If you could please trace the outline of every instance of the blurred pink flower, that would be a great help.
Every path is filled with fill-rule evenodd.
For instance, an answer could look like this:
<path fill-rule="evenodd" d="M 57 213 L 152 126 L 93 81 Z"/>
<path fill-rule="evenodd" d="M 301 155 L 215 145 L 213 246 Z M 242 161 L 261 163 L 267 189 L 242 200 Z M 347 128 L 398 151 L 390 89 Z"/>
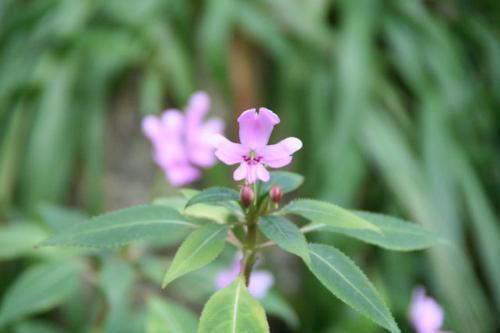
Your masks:
<path fill-rule="evenodd" d="M 266 271 L 254 271 L 251 275 L 249 284 L 248 288 L 249 292 L 253 297 L 257 299 L 261 299 L 266 296 L 268 291 L 274 283 L 274 277 L 270 272 Z M 240 272 L 240 256 L 238 256 L 229 270 L 223 271 L 219 273 L 216 277 L 215 284 L 217 289 L 222 289 L 230 285 L 233 280 L 237 277 Z"/>
<path fill-rule="evenodd" d="M 417 333 L 453 333 L 448 331 L 440 331 L 444 320 L 444 311 L 434 299 L 426 295 L 426 291 L 423 287 L 419 287 L 414 290 L 411 302 L 410 311 L 410 319 Z"/>
<path fill-rule="evenodd" d="M 213 166 L 216 161 L 213 148 L 209 139 L 215 134 L 223 133 L 224 123 L 222 119 L 212 118 L 204 123 L 203 119 L 210 109 L 210 99 L 207 93 L 201 92 L 195 92 L 190 99 L 185 114 L 175 109 L 168 109 L 158 117 L 151 115 L 144 118 L 142 122 L 142 128 L 144 133 L 151 141 L 153 145 L 153 156 L 155 161 L 164 171 L 169 182 L 174 186 L 182 186 L 190 183 L 200 178 L 201 174 L 199 168 L 207 168 Z"/>
<path fill-rule="evenodd" d="M 292 154 L 302 148 L 302 143 L 298 138 L 292 137 L 287 138 L 274 145 L 267 144 L 272 132 L 274 126 L 280 122 L 279 117 L 267 108 L 261 107 L 258 112 L 254 109 L 250 109 L 242 113 L 238 119 L 240 128 L 239 132 L 239 136 L 241 144 L 234 143 L 221 135 L 217 135 L 212 138 L 213 143 L 216 148 L 215 156 L 225 164 L 231 165 L 240 163 L 239 167 L 233 172 L 233 178 L 237 181 L 245 179 L 249 184 L 253 183 L 258 179 L 265 182 L 270 179 L 270 175 L 265 167 L 280 168 L 289 164 L 292 160 Z"/>

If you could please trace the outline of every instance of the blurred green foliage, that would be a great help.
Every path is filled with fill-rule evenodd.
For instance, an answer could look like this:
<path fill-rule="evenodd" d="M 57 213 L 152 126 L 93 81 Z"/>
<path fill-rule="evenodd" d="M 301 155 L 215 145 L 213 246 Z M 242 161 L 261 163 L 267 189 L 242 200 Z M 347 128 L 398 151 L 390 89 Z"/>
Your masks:
<path fill-rule="evenodd" d="M 77 206 L 93 214 L 112 204 L 105 199 L 107 145 L 120 145 L 120 138 L 107 136 L 117 119 L 128 117 L 124 105 L 140 114 L 156 113 L 166 106 L 183 106 L 192 91 L 204 88 L 214 97 L 215 111 L 227 118 L 229 134 L 235 134 L 234 119 L 243 109 L 264 104 L 282 117 L 281 131 L 300 137 L 305 145 L 293 166 L 307 177 L 302 195 L 320 197 L 351 207 L 390 212 L 417 222 L 453 242 L 453 247 L 437 247 L 422 254 L 406 255 L 381 252 L 337 239 L 342 245 L 357 253 L 356 257 L 380 290 L 384 290 L 399 323 L 405 323 L 410 290 L 417 284 L 425 284 L 446 308 L 446 327 L 457 332 L 493 332 L 499 329 L 500 301 L 500 227 L 499 223 L 500 155 L 500 4 L 492 0 L 473 1 L 323 0 L 217 0 L 195 1 L 167 0 L 1 0 L 0 5 L 0 216 L 5 239 L 20 239 L 13 247 L 0 244 L 1 296 L 18 275 L 24 282 L 33 270 L 39 270 L 60 254 L 36 254 L 25 240 L 43 236 L 58 220 L 43 213 L 42 203 Z M 300 315 L 301 332 L 377 332 L 376 328 L 322 293 L 317 282 L 304 275 L 300 290 L 290 294 Z M 125 312 L 112 312 L 104 320 L 98 306 L 82 320 L 77 305 L 68 300 L 62 315 L 46 317 L 75 333 L 91 327 L 112 328 Z M 110 275 L 129 276 L 122 287 L 129 290 L 134 280 L 126 263 L 112 262 L 102 273 L 102 285 L 114 285 Z M 218 186 L 229 181 L 229 169 L 219 167 L 209 172 L 204 183 Z M 57 332 L 43 323 L 27 322 L 17 326 L 17 332 Z M 106 295 L 111 303 L 121 303 L 120 295 Z M 164 311 L 152 301 L 156 311 Z"/>

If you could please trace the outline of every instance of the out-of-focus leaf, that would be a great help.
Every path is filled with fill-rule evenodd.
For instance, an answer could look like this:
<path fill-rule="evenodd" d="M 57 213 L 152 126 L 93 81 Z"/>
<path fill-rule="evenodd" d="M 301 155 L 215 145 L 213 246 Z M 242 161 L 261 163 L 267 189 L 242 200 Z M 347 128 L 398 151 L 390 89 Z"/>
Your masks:
<path fill-rule="evenodd" d="M 367 229 L 376 232 L 380 232 L 380 229 L 376 225 L 349 211 L 333 204 L 321 201 L 309 199 L 301 199 L 290 202 L 291 203 L 281 209 L 280 214 L 290 214 L 299 215 L 315 223 L 324 224 L 332 226 L 355 229 Z"/>
<path fill-rule="evenodd" d="M 342 253 L 333 247 L 319 244 L 311 244 L 309 248 L 311 260 L 309 267 L 312 272 L 321 282 L 326 287 L 338 298 L 391 332 L 400 332 L 398 327 L 387 307 L 384 302 L 370 282 L 359 268 L 347 257 Z"/>
<path fill-rule="evenodd" d="M 39 209 L 38 212 L 54 233 L 58 233 L 59 232 L 75 225 L 84 222 L 88 218 L 87 215 L 79 211 L 63 207 L 50 204 L 42 204 Z"/>
<path fill-rule="evenodd" d="M 374 160 L 398 199 L 414 220 L 431 230 L 435 231 L 439 236 L 446 235 L 447 239 L 453 242 L 453 233 L 444 233 L 447 227 L 442 216 L 430 200 L 429 180 L 424 176 L 422 163 L 415 156 L 407 141 L 391 119 L 380 112 L 375 110 L 365 118 L 363 126 L 363 145 Z M 433 280 L 442 292 L 443 297 L 449 305 L 449 314 L 453 321 L 457 323 L 457 327 L 461 327 L 467 331 L 488 331 L 490 325 L 489 312 L 484 293 L 481 289 L 472 269 L 469 259 L 461 250 L 454 247 L 435 246 L 428 251 L 432 270 Z M 467 298 L 467 302 L 462 301 Z"/>
<path fill-rule="evenodd" d="M 132 288 L 134 283 L 134 271 L 127 263 L 116 260 L 110 260 L 105 262 L 102 270 L 100 276 L 101 285 L 106 296 L 110 309 L 106 318 L 105 327 L 105 332 L 113 333 L 114 332 L 133 332 L 128 322 L 131 311 Z"/>
<path fill-rule="evenodd" d="M 16 325 L 13 332 L 16 333 L 62 333 L 63 331 L 59 328 L 52 324 L 46 322 L 38 321 L 25 321 Z"/>
<path fill-rule="evenodd" d="M 215 293 L 208 301 L 203 309 L 198 328 L 197 333 L 208 333 L 219 332 L 236 333 L 240 332 L 255 333 L 266 333 L 270 332 L 263 307 L 249 293 L 242 278 L 237 278 L 230 286 Z"/>
<path fill-rule="evenodd" d="M 143 205 L 129 208 L 97 216 L 63 231 L 40 243 L 41 246 L 80 246 L 104 248 L 120 246 L 135 241 L 139 240 L 163 237 L 175 237 L 182 238 L 190 230 L 198 226 L 189 221 L 175 210 L 167 207 L 156 205 Z"/>
<path fill-rule="evenodd" d="M 162 285 L 163 289 L 173 280 L 187 273 L 200 268 L 208 264 L 216 258 L 223 250 L 228 229 L 228 225 L 212 224 L 207 224 L 194 232 L 184 241 L 178 250 L 171 265 L 165 275 Z"/>
<path fill-rule="evenodd" d="M 50 262 L 34 266 L 25 271 L 9 288 L 4 296 L 0 310 L 0 328 L 8 323 L 28 315 L 49 310 L 65 301 L 78 288 L 81 268 L 80 262 L 74 261 L 56 262 Z"/>
<path fill-rule="evenodd" d="M 354 229 L 339 227 L 329 226 L 325 224 L 311 224 L 306 228 L 310 231 L 326 231 L 339 233 L 385 248 L 392 250 L 406 251 L 424 249 L 442 242 L 437 235 L 418 226 L 418 225 L 390 216 L 369 212 L 353 211 L 353 213 L 372 223 L 378 227 L 381 232 L 377 232 L 367 229 Z"/>
<path fill-rule="evenodd" d="M 259 192 L 261 196 L 268 193 L 272 186 L 279 186 L 283 193 L 291 192 L 297 189 L 303 183 L 304 179 L 302 175 L 295 173 L 283 171 L 276 171 L 271 173 L 271 177 L 269 181 L 261 183 Z"/>
<path fill-rule="evenodd" d="M 35 224 L 31 223 L 18 223 L 14 224 L 0 225 L 0 260 L 12 259 L 23 255 L 35 253 L 34 246 L 47 237 L 47 232 Z"/>
<path fill-rule="evenodd" d="M 472 224 L 477 240 L 476 244 L 481 254 L 480 257 L 487 272 L 487 277 L 490 287 L 493 291 L 498 311 L 500 309 L 500 284 L 497 282 L 500 281 L 500 266 L 498 263 L 500 256 L 500 233 L 498 225 L 498 220 L 495 216 L 493 208 L 489 202 L 475 174 L 467 163 L 463 163 L 460 172 L 463 189 L 467 205 L 474 223 Z"/>
<path fill-rule="evenodd" d="M 290 252 L 302 258 L 304 261 L 309 262 L 309 251 L 305 237 L 297 226 L 284 217 L 270 215 L 272 216 L 264 216 L 259 220 L 258 225 L 263 234 L 280 247 L 286 251 Z"/>
<path fill-rule="evenodd" d="M 148 300 L 148 309 L 149 313 L 146 325 L 146 333 L 195 333 L 197 326 L 197 318 L 193 312 L 181 306 L 156 297 L 150 297 Z"/>
<path fill-rule="evenodd" d="M 279 295 L 273 292 L 268 292 L 261 302 L 267 314 L 277 317 L 283 320 L 290 328 L 297 329 L 299 326 L 299 319 L 297 314 L 288 302 Z"/>
<path fill-rule="evenodd" d="M 203 190 L 192 197 L 189 200 L 186 204 L 186 208 L 193 205 L 202 203 L 207 204 L 212 204 L 223 205 L 229 201 L 239 201 L 239 193 L 232 189 L 220 187 L 214 187 Z"/>
<path fill-rule="evenodd" d="M 23 194 L 24 202 L 27 208 L 34 209 L 40 202 L 55 202 L 61 198 L 69 183 L 70 172 L 74 156 L 77 131 L 78 112 L 67 112 L 71 108 L 72 88 L 74 83 L 77 64 L 76 59 L 56 64 L 57 59 L 52 59 L 50 65 L 53 71 L 50 81 L 45 88 L 27 147 L 26 159 L 24 164 L 23 187 Z"/>
<path fill-rule="evenodd" d="M 146 69 L 141 83 L 140 92 L 140 109 L 141 113 L 145 115 L 157 113 L 163 109 L 162 101 L 164 90 L 164 85 L 161 77 L 157 69 L 151 66 Z"/>

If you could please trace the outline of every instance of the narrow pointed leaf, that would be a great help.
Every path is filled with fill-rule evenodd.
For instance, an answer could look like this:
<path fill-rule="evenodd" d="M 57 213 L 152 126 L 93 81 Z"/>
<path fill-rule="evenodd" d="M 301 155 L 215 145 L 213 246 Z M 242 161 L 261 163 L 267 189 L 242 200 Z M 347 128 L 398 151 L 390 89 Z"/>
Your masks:
<path fill-rule="evenodd" d="M 272 186 L 279 186 L 283 193 L 287 193 L 291 192 L 295 190 L 303 184 L 304 178 L 302 175 L 290 172 L 282 171 L 275 171 L 270 173 L 271 177 L 269 181 L 261 183 L 259 194 L 264 195 L 268 193 Z"/>
<path fill-rule="evenodd" d="M 185 207 L 186 208 L 193 205 L 202 203 L 205 204 L 212 204 L 223 205 L 228 202 L 233 201 L 239 201 L 239 193 L 233 189 L 221 187 L 212 187 L 204 190 L 194 195 L 187 203 Z"/>
<path fill-rule="evenodd" d="M 292 202 L 283 208 L 279 213 L 289 214 L 293 214 L 301 216 L 315 223 L 320 224 L 351 229 L 368 229 L 377 232 L 381 232 L 379 228 L 374 224 L 359 216 L 345 209 L 330 203 L 309 199 L 300 199 Z"/>
<path fill-rule="evenodd" d="M 308 266 L 311 271 L 321 282 L 330 291 L 341 300 L 386 329 L 393 333 L 401 332 L 384 302 L 370 282 L 360 269 L 346 256 L 334 247 L 318 244 L 311 244 L 309 247 L 311 262 Z"/>
<path fill-rule="evenodd" d="M 123 245 L 138 240 L 164 237 L 173 238 L 179 238 L 184 237 L 186 232 L 198 226 L 190 222 L 173 208 L 156 205 L 143 205 L 129 208 L 97 216 L 67 229 L 40 243 L 41 246 L 82 246 L 103 248 Z"/>
<path fill-rule="evenodd" d="M 392 250 L 406 251 L 424 249 L 444 241 L 437 236 L 437 235 L 417 225 L 398 218 L 376 213 L 357 211 L 352 212 L 379 227 L 382 232 L 377 232 L 367 229 L 355 229 L 331 226 L 324 224 L 312 224 L 307 227 L 310 231 L 325 231 L 343 234 L 380 247 Z"/>
<path fill-rule="evenodd" d="M 0 327 L 14 320 L 36 313 L 49 310 L 67 300 L 77 289 L 79 285 L 79 279 L 81 268 L 78 262 L 74 261 L 67 261 L 61 262 L 57 261 L 38 265 L 30 268 L 22 273 L 20 276 L 6 292 L 0 308 Z"/>
<path fill-rule="evenodd" d="M 182 244 L 178 250 L 163 280 L 162 287 L 164 288 L 172 281 L 180 276 L 192 271 L 200 268 L 212 262 L 223 250 L 228 229 L 228 225 L 212 224 L 208 224 L 203 227 L 193 232 Z"/>
<path fill-rule="evenodd" d="M 306 240 L 298 227 L 287 219 L 281 216 L 263 216 L 259 222 L 259 227 L 262 233 L 281 248 L 298 256 L 304 259 L 304 261 L 309 262 L 309 252 Z"/>
<path fill-rule="evenodd" d="M 197 326 L 197 318 L 191 311 L 181 306 L 156 297 L 148 298 L 148 319 L 146 325 L 146 333 L 195 333 Z"/>
<path fill-rule="evenodd" d="M 242 279 L 238 277 L 230 286 L 215 293 L 208 301 L 203 309 L 197 333 L 216 333 L 220 332 L 229 333 L 270 333 L 264 310 L 257 300 L 250 295 Z"/>

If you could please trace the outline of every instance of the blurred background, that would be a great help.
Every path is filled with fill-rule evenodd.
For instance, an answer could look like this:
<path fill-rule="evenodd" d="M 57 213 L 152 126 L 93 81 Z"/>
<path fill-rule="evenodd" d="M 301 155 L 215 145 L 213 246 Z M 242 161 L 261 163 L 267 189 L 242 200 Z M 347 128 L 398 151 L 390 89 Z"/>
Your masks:
<path fill-rule="evenodd" d="M 302 138 L 305 147 L 297 154 L 291 169 L 307 177 L 297 196 L 328 199 L 345 207 L 391 213 L 419 224 L 450 240 L 455 245 L 408 253 L 389 252 L 337 236 L 315 235 L 335 243 L 359 264 L 383 295 L 404 332 L 413 332 L 408 323 L 408 306 L 413 288 L 423 284 L 445 309 L 445 328 L 459 333 L 500 332 L 500 2 L 493 0 L 398 1 L 384 0 L 217 0 L 195 1 L 167 0 L 0 0 L 0 296 L 3 306 L 3 332 L 29 333 L 78 332 L 146 332 L 162 332 L 161 323 L 173 307 L 188 317 L 198 313 L 213 288 L 207 280 L 219 267 L 210 267 L 177 283 L 174 291 L 159 291 L 158 282 L 170 257 L 163 244 L 138 244 L 118 251 L 100 252 L 60 249 L 33 249 L 33 244 L 52 233 L 93 214 L 151 201 L 157 197 L 177 194 L 151 159 L 151 145 L 141 133 L 141 117 L 172 107 L 184 108 L 192 91 L 205 90 L 213 97 L 212 114 L 226 118 L 226 134 L 234 140 L 237 134 L 236 117 L 249 107 L 267 106 L 283 119 L 271 139 L 292 135 Z M 272 251 L 265 258 L 279 282 L 268 304 L 272 332 L 330 333 L 382 331 L 333 297 L 291 257 Z M 216 185 L 233 186 L 231 168 L 218 164 L 194 188 Z"/>

